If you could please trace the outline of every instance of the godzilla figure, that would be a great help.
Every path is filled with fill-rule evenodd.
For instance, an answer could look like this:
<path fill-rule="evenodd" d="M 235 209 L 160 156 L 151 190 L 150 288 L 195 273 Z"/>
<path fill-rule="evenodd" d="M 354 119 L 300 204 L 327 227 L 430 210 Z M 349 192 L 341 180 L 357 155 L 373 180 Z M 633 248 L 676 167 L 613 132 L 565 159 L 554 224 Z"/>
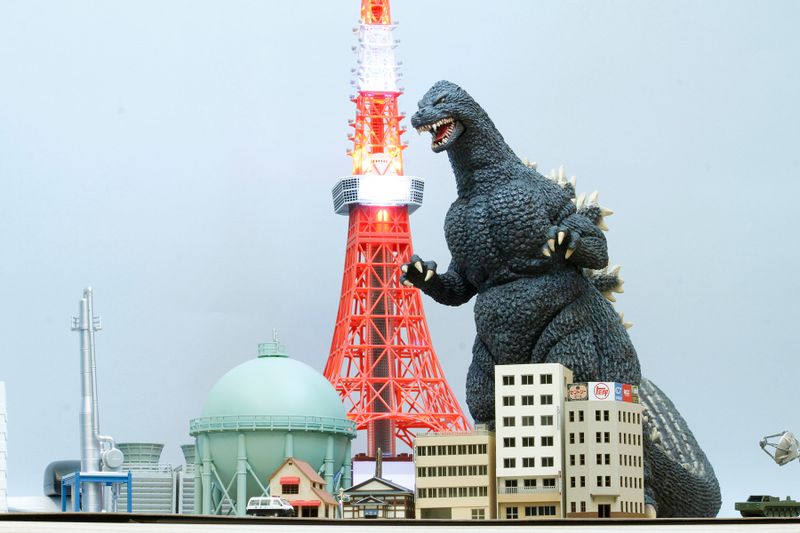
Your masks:
<path fill-rule="evenodd" d="M 640 395 L 647 413 L 644 426 L 645 500 L 662 517 L 715 517 L 721 504 L 719 486 L 712 468 L 675 406 L 653 383 L 641 377 L 638 358 L 623 321 L 612 306 L 613 292 L 622 292 L 618 268 L 609 269 L 603 217 L 612 214 L 597 203 L 597 194 L 576 196 L 575 183 L 566 179 L 562 172 L 546 177 L 514 154 L 483 109 L 464 90 L 449 81 L 439 81 L 425 94 L 410 122 L 419 132 L 432 132 L 432 151 L 448 153 L 456 181 L 458 196 L 449 209 L 445 222 L 446 241 L 453 257 L 447 271 L 438 275 L 436 263 L 415 256 L 403 267 L 403 284 L 416 286 L 439 303 L 454 306 L 464 304 L 476 295 L 474 310 L 477 333 L 467 380 L 467 403 L 475 422 L 494 425 L 494 365 L 558 362 L 572 369 L 575 381 L 611 381 L 640 384 Z"/>

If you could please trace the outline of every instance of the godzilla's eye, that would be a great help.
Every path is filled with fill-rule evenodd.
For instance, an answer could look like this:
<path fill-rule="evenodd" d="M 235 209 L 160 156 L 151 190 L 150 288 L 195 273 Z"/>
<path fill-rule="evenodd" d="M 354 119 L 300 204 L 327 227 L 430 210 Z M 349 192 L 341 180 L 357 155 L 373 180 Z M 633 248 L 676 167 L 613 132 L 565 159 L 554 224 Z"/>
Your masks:
<path fill-rule="evenodd" d="M 436 99 L 436 100 L 434 103 L 434 105 L 438 105 L 445 102 L 446 100 L 446 95 L 443 95 Z"/>

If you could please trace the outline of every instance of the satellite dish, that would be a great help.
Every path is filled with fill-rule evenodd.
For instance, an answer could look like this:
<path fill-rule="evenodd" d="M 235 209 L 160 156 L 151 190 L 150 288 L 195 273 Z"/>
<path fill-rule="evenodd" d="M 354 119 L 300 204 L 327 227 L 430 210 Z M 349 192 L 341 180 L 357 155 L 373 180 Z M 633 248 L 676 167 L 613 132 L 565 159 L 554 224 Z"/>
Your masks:
<path fill-rule="evenodd" d="M 759 443 L 761 447 L 778 465 L 782 466 L 800 457 L 800 444 L 795 436 L 791 432 L 783 431 L 784 432 L 764 437 Z M 774 438 L 778 438 L 777 444 L 769 441 Z M 771 453 L 767 448 L 769 447 L 775 449 Z"/>

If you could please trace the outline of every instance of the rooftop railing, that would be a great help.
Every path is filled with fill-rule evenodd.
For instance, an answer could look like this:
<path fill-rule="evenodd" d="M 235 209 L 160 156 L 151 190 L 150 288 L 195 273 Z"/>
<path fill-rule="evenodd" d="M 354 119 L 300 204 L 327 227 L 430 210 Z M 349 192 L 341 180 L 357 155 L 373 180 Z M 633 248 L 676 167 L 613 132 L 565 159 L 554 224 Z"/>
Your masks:
<path fill-rule="evenodd" d="M 340 434 L 355 437 L 356 433 L 356 424 L 352 420 L 327 417 L 299 416 L 214 416 L 194 419 L 190 421 L 190 435 L 195 436 L 201 433 L 213 433 L 231 431 L 279 431 L 283 430 L 317 432 Z"/>

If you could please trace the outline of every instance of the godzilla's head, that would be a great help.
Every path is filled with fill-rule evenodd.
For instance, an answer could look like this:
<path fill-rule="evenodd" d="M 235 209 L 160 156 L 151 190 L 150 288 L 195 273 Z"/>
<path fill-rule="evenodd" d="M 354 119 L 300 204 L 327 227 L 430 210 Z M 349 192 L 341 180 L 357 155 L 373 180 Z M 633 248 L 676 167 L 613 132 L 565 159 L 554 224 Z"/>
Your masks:
<path fill-rule="evenodd" d="M 439 81 L 432 86 L 418 103 L 419 110 L 411 117 L 411 125 L 419 132 L 430 131 L 432 135 L 431 149 L 437 153 L 449 149 L 454 146 L 467 129 L 474 124 L 476 118 L 484 112 L 471 97 L 468 93 L 452 82 L 446 81 Z"/>

